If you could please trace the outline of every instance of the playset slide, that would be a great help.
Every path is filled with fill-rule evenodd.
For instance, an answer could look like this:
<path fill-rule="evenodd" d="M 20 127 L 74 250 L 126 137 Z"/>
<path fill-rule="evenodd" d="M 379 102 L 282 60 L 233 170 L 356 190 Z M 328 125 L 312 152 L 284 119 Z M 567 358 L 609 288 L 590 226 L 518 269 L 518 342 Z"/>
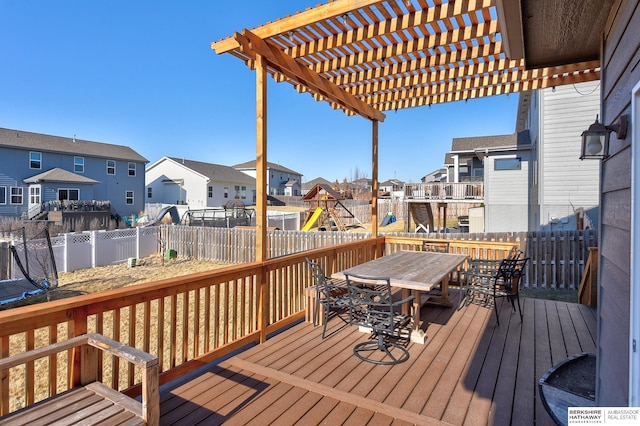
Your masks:
<path fill-rule="evenodd" d="M 320 216 L 323 211 L 323 209 L 319 207 L 317 207 L 312 216 L 309 219 L 304 225 L 302 229 L 302 231 L 309 231 L 313 226 Z"/>

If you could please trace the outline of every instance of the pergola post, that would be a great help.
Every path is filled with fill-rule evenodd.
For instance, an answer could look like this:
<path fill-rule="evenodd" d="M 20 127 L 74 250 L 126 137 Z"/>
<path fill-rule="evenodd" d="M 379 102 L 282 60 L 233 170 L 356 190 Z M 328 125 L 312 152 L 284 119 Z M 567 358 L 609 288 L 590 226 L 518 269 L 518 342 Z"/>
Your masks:
<path fill-rule="evenodd" d="M 372 189 L 371 210 L 372 232 L 372 237 L 376 238 L 378 234 L 378 210 L 377 206 L 378 196 L 378 120 L 372 120 Z"/>
<path fill-rule="evenodd" d="M 256 79 L 256 253 L 255 257 L 257 262 L 265 262 L 267 255 L 266 232 L 266 208 L 267 192 L 266 181 L 267 159 L 267 65 L 262 55 L 257 55 L 255 63 Z M 260 342 L 266 341 L 266 337 L 268 321 L 268 282 L 264 272 L 257 275 L 257 283 L 259 290 L 258 321 L 258 328 L 260 332 Z"/>

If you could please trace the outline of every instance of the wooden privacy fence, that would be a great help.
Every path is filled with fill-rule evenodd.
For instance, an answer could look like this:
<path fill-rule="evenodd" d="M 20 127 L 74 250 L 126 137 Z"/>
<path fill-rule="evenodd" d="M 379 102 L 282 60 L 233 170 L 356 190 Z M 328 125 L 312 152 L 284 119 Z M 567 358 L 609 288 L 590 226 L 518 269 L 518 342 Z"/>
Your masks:
<path fill-rule="evenodd" d="M 592 230 L 576 231 L 531 232 L 511 233 L 429 233 L 388 233 L 383 235 L 389 237 L 411 239 L 447 240 L 455 243 L 451 247 L 464 247 L 466 242 L 475 242 L 473 249 L 467 248 L 459 252 L 467 254 L 472 258 L 491 258 L 490 244 L 476 244 L 480 242 L 495 242 L 516 245 L 530 258 L 527 267 L 527 277 L 523 286 L 533 288 L 556 288 L 577 289 L 584 271 L 590 247 L 597 247 L 597 231 Z M 165 241 L 165 247 L 176 250 L 179 256 L 228 263 L 241 263 L 255 261 L 255 231 L 248 229 L 239 230 L 233 229 L 172 226 L 165 226 L 161 233 Z M 268 255 L 270 259 L 302 251 L 333 245 L 338 245 L 370 238 L 370 233 L 332 232 L 268 231 Z M 407 243 L 406 248 L 411 249 L 416 243 Z"/>
<path fill-rule="evenodd" d="M 530 260 L 527 265 L 527 271 L 523 286 L 530 288 L 540 288 L 553 289 L 557 288 L 578 289 L 589 256 L 590 248 L 598 246 L 596 230 L 574 231 L 531 232 L 476 234 L 455 233 L 407 234 L 402 233 L 386 234 L 387 236 L 406 237 L 413 237 L 420 236 L 424 239 L 446 240 L 451 242 L 452 252 L 458 247 L 464 247 L 466 242 L 494 242 L 507 243 L 518 246 Z M 483 245 L 481 244 L 471 251 L 467 248 L 460 252 L 467 254 L 472 258 L 487 258 L 483 251 Z M 487 249 L 491 245 L 485 244 Z"/>

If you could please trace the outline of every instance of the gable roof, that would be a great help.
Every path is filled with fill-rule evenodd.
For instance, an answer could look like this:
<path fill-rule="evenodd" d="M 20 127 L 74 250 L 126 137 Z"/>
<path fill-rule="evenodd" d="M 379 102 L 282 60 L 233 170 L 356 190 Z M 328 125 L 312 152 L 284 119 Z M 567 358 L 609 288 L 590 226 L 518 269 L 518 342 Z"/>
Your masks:
<path fill-rule="evenodd" d="M 63 137 L 9 129 L 4 128 L 0 128 L 0 147 L 12 148 L 26 150 L 33 150 L 45 152 L 53 152 L 77 155 L 81 155 L 109 159 L 117 159 L 144 163 L 148 163 L 147 159 L 143 157 L 131 148 L 126 146 L 95 142 L 73 138 Z"/>
<path fill-rule="evenodd" d="M 208 178 L 212 181 L 218 181 L 250 184 L 255 186 L 255 180 L 254 178 L 231 167 L 217 164 L 209 163 L 172 157 L 164 157 L 170 160 L 183 165 L 188 168 Z"/>
<path fill-rule="evenodd" d="M 267 162 L 267 170 L 276 170 L 291 174 L 302 176 L 302 174 L 298 172 L 275 163 Z M 237 170 L 256 170 L 256 160 L 252 160 L 244 163 L 237 164 L 231 167 Z"/>
<path fill-rule="evenodd" d="M 484 153 L 489 151 L 498 152 L 505 150 L 526 149 L 530 149 L 530 137 L 528 129 L 520 132 L 507 135 L 481 136 L 476 137 L 456 138 L 452 139 L 452 150 L 445 154 L 445 165 L 450 166 L 454 164 L 454 154 L 464 154 L 461 156 L 467 158 L 471 156 L 478 156 L 480 159 Z"/>
<path fill-rule="evenodd" d="M 317 184 L 306 193 L 302 198 L 303 201 L 313 200 L 317 198 L 315 197 L 320 194 L 327 194 L 329 200 L 344 200 L 344 197 L 339 193 L 335 191 L 328 185 L 321 184 Z"/>
<path fill-rule="evenodd" d="M 309 190 L 318 184 L 322 184 L 331 187 L 333 186 L 333 183 L 324 178 L 320 177 L 318 177 L 314 179 L 309 181 L 302 184 L 302 189 L 305 190 Z"/>
<path fill-rule="evenodd" d="M 23 182 L 28 184 L 35 183 L 55 182 L 64 183 L 89 184 L 96 184 L 101 182 L 60 168 L 54 168 L 50 170 L 33 176 L 23 180 Z"/>
<path fill-rule="evenodd" d="M 514 146 L 517 144 L 517 133 L 505 135 L 479 136 L 474 137 L 452 138 L 452 145 L 451 152 L 472 152 L 480 148 Z"/>

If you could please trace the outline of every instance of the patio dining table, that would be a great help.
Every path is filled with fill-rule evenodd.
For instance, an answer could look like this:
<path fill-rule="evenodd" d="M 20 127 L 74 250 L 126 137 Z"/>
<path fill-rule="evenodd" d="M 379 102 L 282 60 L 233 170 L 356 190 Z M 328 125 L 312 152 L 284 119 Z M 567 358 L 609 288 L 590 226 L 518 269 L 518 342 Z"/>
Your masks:
<path fill-rule="evenodd" d="M 461 267 L 467 258 L 467 255 L 431 252 L 413 251 L 399 251 L 392 254 L 383 256 L 368 262 L 332 274 L 333 278 L 344 279 L 345 274 L 351 274 L 370 277 L 389 277 L 391 286 L 402 289 L 403 298 L 412 294 L 414 298 L 414 308 L 413 329 L 411 335 L 411 341 L 424 344 L 426 340 L 426 335 L 420 324 L 420 312 L 423 305 L 427 302 L 434 303 L 448 307 L 454 306 L 448 298 L 448 286 L 450 273 Z M 440 286 L 439 294 L 428 293 Z"/>

